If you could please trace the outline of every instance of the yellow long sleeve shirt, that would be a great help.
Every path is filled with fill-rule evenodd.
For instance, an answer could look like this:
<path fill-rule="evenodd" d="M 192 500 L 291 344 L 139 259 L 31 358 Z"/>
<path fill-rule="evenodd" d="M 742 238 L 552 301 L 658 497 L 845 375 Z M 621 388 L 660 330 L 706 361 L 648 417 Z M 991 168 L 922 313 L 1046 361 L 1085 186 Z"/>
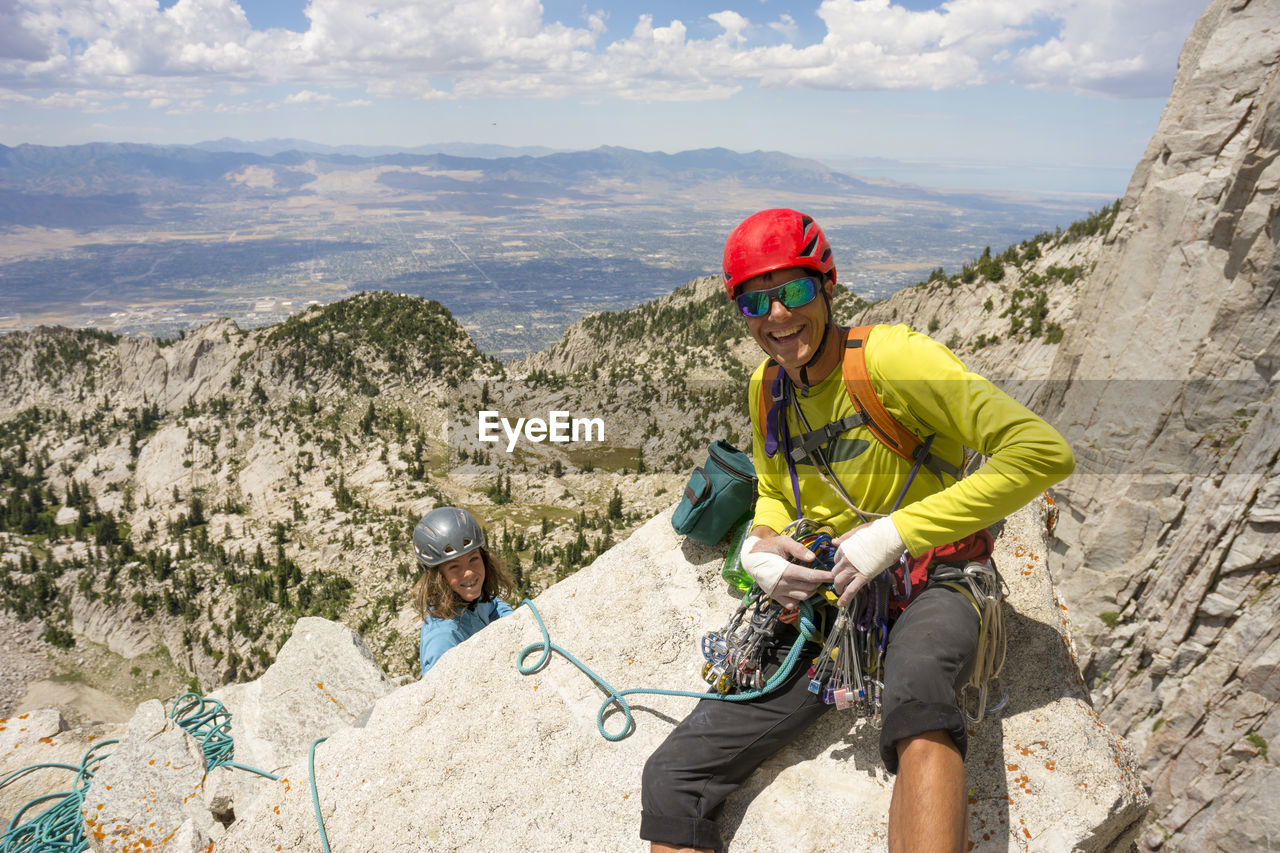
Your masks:
<path fill-rule="evenodd" d="M 1054 428 L 984 378 L 967 370 L 949 348 L 901 324 L 875 326 L 865 342 L 865 359 L 870 380 L 884 407 L 903 425 L 922 439 L 936 433 L 930 452 L 959 468 L 966 446 L 989 458 L 977 471 L 960 481 L 921 467 L 899 508 L 890 515 L 910 554 L 919 555 L 930 548 L 953 542 L 1010 514 L 1074 470 L 1074 457 L 1068 445 Z M 865 425 L 839 435 L 825 446 L 828 462 L 853 501 L 866 512 L 889 513 L 913 466 L 878 442 Z M 760 388 L 767 360 L 753 374 L 749 388 L 753 435 L 753 459 L 760 483 L 754 523 L 779 531 L 797 517 L 791 478 L 782 450 L 767 457 Z M 796 465 L 803 515 L 843 533 L 861 522 L 808 458 Z M 794 397 L 813 430 L 855 413 L 838 366 L 803 398 L 797 388 Z M 792 408 L 787 417 L 793 437 L 804 433 Z"/>

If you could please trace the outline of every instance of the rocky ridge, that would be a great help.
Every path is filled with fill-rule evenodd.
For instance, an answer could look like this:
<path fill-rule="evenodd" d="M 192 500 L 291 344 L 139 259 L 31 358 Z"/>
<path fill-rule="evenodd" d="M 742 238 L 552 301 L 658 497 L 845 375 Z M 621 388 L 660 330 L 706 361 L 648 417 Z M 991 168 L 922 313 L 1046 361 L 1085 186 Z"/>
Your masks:
<path fill-rule="evenodd" d="M 145 671 L 178 669 L 205 689 L 262 673 L 299 615 L 343 616 L 364 630 L 388 670 L 404 673 L 416 660 L 413 614 L 405 603 L 415 572 L 406 545 L 411 524 L 440 501 L 473 506 L 491 522 L 509 561 L 534 564 L 525 587 L 538 589 L 582 565 L 620 534 L 669 502 L 657 494 L 675 487 L 674 475 L 623 476 L 620 465 L 599 466 L 554 450 L 508 460 L 458 436 L 457 422 L 473 422 L 488 380 L 500 387 L 501 366 L 481 356 L 465 333 L 439 305 L 414 298 L 371 293 L 299 315 L 279 326 L 245 331 L 221 320 L 166 342 L 55 327 L 0 337 L 0 480 L 0 510 L 8 532 L 0 532 L 0 599 L 19 621 L 59 649 L 77 642 L 138 671 L 145 654 Z M 45 674 L 22 664 L 3 700 L 6 712 L 22 706 L 24 687 Z M 62 654 L 73 669 L 84 655 Z M 617 512 L 604 517 L 616 494 Z M 493 490 L 500 475 L 506 494 Z"/>

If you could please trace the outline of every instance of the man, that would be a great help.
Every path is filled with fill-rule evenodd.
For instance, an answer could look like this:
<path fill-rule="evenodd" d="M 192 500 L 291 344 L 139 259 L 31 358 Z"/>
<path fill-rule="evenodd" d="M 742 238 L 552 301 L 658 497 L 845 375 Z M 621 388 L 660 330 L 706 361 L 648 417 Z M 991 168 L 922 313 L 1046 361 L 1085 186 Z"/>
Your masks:
<path fill-rule="evenodd" d="M 773 209 L 749 216 L 727 239 L 723 263 L 726 292 L 737 304 L 753 337 L 768 358 L 755 372 L 749 389 L 759 493 L 751 534 L 743 546 L 742 565 L 770 597 L 789 606 L 806 600 L 824 584 L 833 584 L 841 607 L 851 603 L 857 591 L 908 553 L 914 559 L 954 542 L 956 552 L 974 554 L 990 548 L 986 527 L 1012 512 L 1070 473 L 1075 460 L 1058 432 L 986 380 L 967 371 L 948 348 L 904 326 L 875 326 L 864 339 L 855 340 L 831 318 L 836 271 L 829 242 L 813 218 L 792 209 Z M 963 760 L 968 736 L 955 691 L 971 669 L 979 634 L 979 619 L 969 600 L 952 586 L 919 584 L 891 628 L 885 660 L 880 752 L 887 768 L 897 775 L 889 815 L 890 851 L 961 851 L 965 845 L 966 809 Z M 803 666 L 774 691 L 751 702 L 702 701 L 651 757 L 644 770 L 641 833 L 655 851 L 719 849 L 721 841 L 715 822 L 724 801 L 764 759 L 795 739 L 829 707 L 809 689 Z M 880 403 L 897 422 L 926 443 L 917 455 L 898 453 L 871 433 L 847 391 L 842 366 L 848 347 L 862 347 L 868 376 Z M 805 567 L 815 555 L 781 530 L 801 515 L 827 525 L 842 535 L 832 572 Z M 982 467 L 965 479 L 957 479 L 966 446 L 987 457 Z M 794 633 L 770 651 L 775 671 Z M 771 362 L 779 366 L 776 379 L 761 387 Z M 798 458 L 787 451 L 802 445 L 809 450 Z"/>

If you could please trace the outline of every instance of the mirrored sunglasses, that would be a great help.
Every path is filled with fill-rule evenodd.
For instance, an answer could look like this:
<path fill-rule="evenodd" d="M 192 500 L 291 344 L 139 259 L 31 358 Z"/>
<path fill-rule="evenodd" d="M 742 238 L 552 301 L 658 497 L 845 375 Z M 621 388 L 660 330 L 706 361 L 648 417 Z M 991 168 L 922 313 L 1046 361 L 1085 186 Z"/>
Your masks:
<path fill-rule="evenodd" d="M 806 277 L 791 281 L 770 289 L 742 293 L 735 298 L 743 316 L 757 318 L 768 314 L 773 300 L 777 299 L 785 308 L 792 309 L 799 308 L 813 300 L 817 294 L 818 284 L 816 278 Z"/>

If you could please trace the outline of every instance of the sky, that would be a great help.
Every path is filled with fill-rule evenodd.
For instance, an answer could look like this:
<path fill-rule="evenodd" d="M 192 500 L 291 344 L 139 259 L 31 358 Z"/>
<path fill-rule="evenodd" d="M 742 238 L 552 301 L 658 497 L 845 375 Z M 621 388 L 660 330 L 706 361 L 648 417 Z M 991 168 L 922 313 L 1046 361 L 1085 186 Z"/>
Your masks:
<path fill-rule="evenodd" d="M 329 144 L 410 146 L 462 142 L 583 150 L 608 145 L 667 152 L 721 146 L 738 151 L 773 150 L 821 160 L 849 171 L 940 186 L 1120 194 L 1157 123 L 1175 74 L 1178 54 L 1206 0 L 820 0 L 636 0 L 599 6 L 588 0 L 151 0 L 0 0 L 0 144 L 68 145 L 96 141 L 191 143 L 230 137 L 247 140 L 294 138 Z"/>

